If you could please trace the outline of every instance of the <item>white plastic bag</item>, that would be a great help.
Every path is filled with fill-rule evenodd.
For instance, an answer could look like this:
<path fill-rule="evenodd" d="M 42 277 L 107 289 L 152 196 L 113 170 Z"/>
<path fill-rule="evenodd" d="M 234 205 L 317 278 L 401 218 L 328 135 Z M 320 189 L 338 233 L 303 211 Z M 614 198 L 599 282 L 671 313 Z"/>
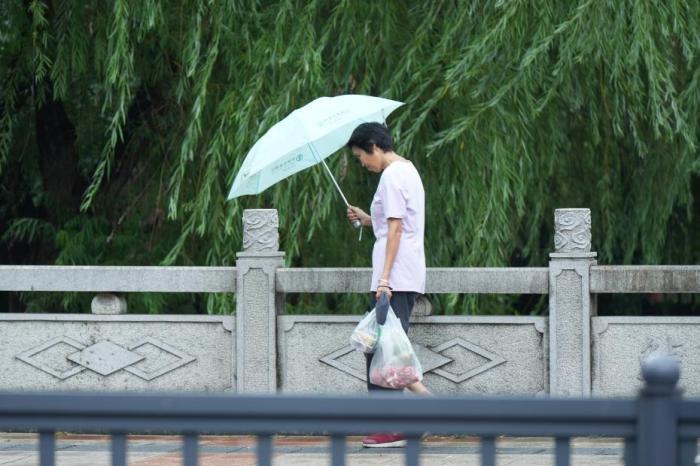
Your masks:
<path fill-rule="evenodd" d="M 370 383 L 387 388 L 400 389 L 422 380 L 422 368 L 416 356 L 412 346 L 402 326 L 400 321 L 390 307 L 387 313 L 386 323 L 380 326 L 381 332 L 370 366 Z"/>
<path fill-rule="evenodd" d="M 377 323 L 375 310 L 373 309 L 357 325 L 350 337 L 350 344 L 356 351 L 364 353 L 372 353 L 376 345 L 379 335 L 380 328 Z"/>

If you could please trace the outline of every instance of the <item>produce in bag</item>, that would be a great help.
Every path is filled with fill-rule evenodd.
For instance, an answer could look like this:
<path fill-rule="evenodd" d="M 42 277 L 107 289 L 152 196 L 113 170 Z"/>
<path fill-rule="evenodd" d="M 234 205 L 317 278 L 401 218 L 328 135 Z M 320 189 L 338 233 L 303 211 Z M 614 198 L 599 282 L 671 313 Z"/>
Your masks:
<path fill-rule="evenodd" d="M 376 346 L 370 367 L 370 383 L 387 388 L 400 389 L 422 380 L 422 368 L 416 356 L 412 346 L 402 326 L 400 321 L 391 308 L 387 312 L 386 322 L 380 326 L 381 331 L 379 340 Z"/>
<path fill-rule="evenodd" d="M 357 325 L 350 337 L 350 344 L 356 351 L 364 353 L 372 353 L 376 345 L 379 335 L 380 328 L 377 323 L 375 310 L 373 309 Z"/>

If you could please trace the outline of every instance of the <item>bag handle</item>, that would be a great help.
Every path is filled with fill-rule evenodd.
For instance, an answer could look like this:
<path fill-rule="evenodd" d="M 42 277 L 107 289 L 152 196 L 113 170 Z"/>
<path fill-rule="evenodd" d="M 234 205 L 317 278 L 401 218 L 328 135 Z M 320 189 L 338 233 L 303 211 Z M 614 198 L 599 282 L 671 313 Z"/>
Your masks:
<path fill-rule="evenodd" d="M 390 302 L 388 293 L 381 293 L 379 299 L 376 304 L 375 308 L 376 320 L 379 325 L 384 325 L 387 317 L 388 310 L 390 307 Z"/>

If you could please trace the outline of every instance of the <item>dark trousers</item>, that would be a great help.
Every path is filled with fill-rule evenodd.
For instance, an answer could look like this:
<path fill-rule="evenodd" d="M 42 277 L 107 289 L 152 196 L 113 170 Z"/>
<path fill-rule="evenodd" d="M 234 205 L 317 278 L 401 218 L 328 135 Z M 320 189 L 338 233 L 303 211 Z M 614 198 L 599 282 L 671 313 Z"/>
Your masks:
<path fill-rule="evenodd" d="M 399 291 L 393 293 L 390 303 L 391 308 L 400 320 L 404 331 L 408 332 L 410 315 L 414 305 L 418 293 L 414 292 L 403 292 Z M 383 387 L 370 383 L 370 378 L 369 373 L 372 360 L 373 354 L 365 354 L 366 358 L 366 370 L 368 391 L 403 391 Z M 370 309 L 374 308 L 376 303 L 375 294 L 371 293 L 371 305 Z"/>

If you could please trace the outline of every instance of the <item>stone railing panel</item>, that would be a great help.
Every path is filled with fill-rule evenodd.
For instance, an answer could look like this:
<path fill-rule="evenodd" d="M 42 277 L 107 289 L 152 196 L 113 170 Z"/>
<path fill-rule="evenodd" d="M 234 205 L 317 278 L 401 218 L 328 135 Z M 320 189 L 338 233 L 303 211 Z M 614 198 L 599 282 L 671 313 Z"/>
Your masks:
<path fill-rule="evenodd" d="M 643 384 L 640 368 L 642 361 L 651 356 L 663 355 L 672 357 L 680 363 L 681 369 L 680 388 L 689 396 L 700 396 L 700 345 L 700 317 L 620 317 L 594 317 L 592 332 L 592 358 L 594 362 L 592 369 L 592 387 L 594 396 L 634 396 Z"/>
<path fill-rule="evenodd" d="M 546 319 L 541 317 L 457 317 L 433 316 L 412 319 L 409 334 L 425 373 L 425 383 L 430 389 L 442 394 L 472 393 L 477 394 L 543 394 L 547 391 L 546 356 Z M 286 315 L 278 318 L 280 389 L 285 392 L 328 392 L 345 393 L 366 391 L 365 357 L 351 348 L 348 338 L 361 316 L 296 316 Z"/>
<path fill-rule="evenodd" d="M 220 391 L 231 390 L 233 386 L 234 323 L 232 317 L 195 316 L 35 314 L 0 314 L 0 390 L 123 390 Z"/>

